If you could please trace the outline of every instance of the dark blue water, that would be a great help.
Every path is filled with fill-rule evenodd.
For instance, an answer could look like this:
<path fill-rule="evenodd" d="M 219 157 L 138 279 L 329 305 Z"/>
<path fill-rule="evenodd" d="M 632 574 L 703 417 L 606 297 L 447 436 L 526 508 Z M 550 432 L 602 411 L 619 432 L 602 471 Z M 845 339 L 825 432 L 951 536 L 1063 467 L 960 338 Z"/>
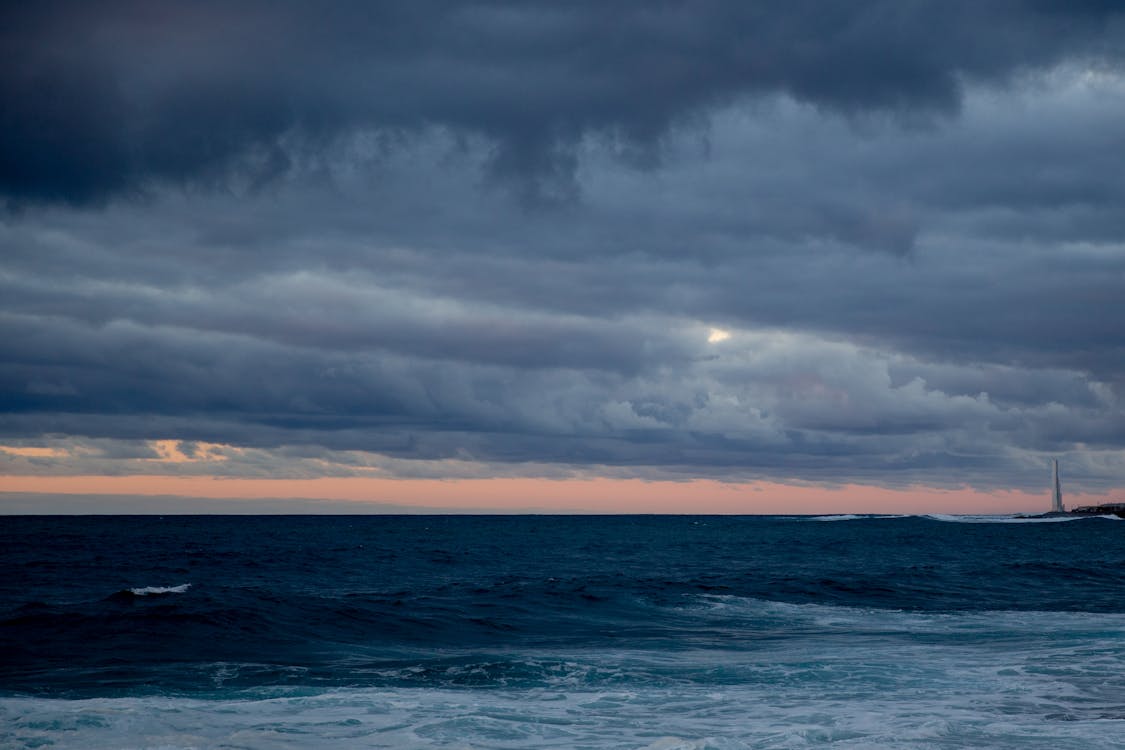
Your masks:
<path fill-rule="evenodd" d="M 553 725 L 560 747 L 650 746 L 641 725 L 667 723 L 653 738 L 698 747 L 768 746 L 769 732 L 735 711 L 737 701 L 789 695 L 766 711 L 789 743 L 957 746 L 983 741 L 995 746 L 1096 747 L 1125 728 L 1125 524 L 1100 518 L 1056 523 L 913 517 L 835 521 L 774 517 L 483 517 L 477 516 L 243 517 L 11 517 L 0 520 L 0 715 L 18 728 L 0 738 L 13 746 L 113 747 L 122 741 L 121 706 L 150 717 L 152 746 L 221 746 L 247 727 L 217 717 L 230 715 L 291 731 L 298 715 L 311 726 L 351 727 L 355 738 L 394 737 L 388 746 L 515 747 L 553 743 L 539 729 Z M 176 745 L 160 706 L 197 711 L 201 744 Z M 617 729 L 586 708 L 600 700 L 617 701 L 612 717 L 635 709 L 637 721 Z M 386 709 L 365 723 L 341 707 L 350 701 Z M 340 741 L 334 730 L 313 731 L 293 747 Z M 76 705 L 94 712 L 90 726 L 65 724 Z M 296 695 L 305 703 L 272 717 L 267 709 Z M 252 732 L 241 746 L 274 746 Z M 403 715 L 393 707 L 405 700 L 419 704 Z M 699 703 L 670 710 L 685 695 Z M 1030 718 L 1043 725 L 1028 735 Z M 539 711 L 519 712 L 540 700 Z"/>

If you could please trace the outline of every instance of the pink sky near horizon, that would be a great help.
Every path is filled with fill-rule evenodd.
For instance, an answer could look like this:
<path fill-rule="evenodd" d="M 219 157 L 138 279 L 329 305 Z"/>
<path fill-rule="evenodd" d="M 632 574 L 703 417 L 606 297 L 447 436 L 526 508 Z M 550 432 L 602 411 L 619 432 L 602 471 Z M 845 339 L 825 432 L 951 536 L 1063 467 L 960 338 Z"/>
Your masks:
<path fill-rule="evenodd" d="M 131 475 L 125 476 L 0 476 L 0 491 L 51 494 L 184 496 L 184 511 L 190 512 L 190 497 L 238 500 L 297 498 L 353 502 L 361 512 L 364 505 L 383 503 L 449 510 L 461 508 L 474 510 L 566 512 L 770 514 L 895 513 L 998 513 L 1047 511 L 1049 504 L 1048 492 L 1011 491 L 985 492 L 967 488 L 949 490 L 918 486 L 902 490 L 860 485 L 829 486 L 770 483 L 725 483 L 712 480 L 694 480 L 681 482 L 602 478 L 576 479 L 511 478 L 438 480 L 353 477 L 302 479 L 265 479 Z M 1125 501 L 1125 493 L 1119 490 L 1101 495 L 1071 495 L 1066 498 L 1068 506 Z"/>

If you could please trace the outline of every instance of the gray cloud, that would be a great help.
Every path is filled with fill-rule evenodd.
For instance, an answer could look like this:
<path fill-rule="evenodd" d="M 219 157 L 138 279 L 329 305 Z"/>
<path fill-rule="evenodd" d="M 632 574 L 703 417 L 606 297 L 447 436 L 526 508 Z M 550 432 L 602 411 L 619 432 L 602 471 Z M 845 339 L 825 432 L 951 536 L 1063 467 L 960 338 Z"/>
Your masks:
<path fill-rule="evenodd" d="M 886 111 L 908 122 L 957 113 L 966 82 L 1006 82 L 1015 75 L 1072 60 L 1113 66 L 1120 61 L 1122 22 L 1115 5 L 1035 2 L 789 2 L 783 9 L 774 4 L 734 2 L 613 4 L 596 3 L 340 2 L 328 9 L 316 4 L 255 2 L 140 3 L 124 0 L 94 7 L 71 1 L 5 5 L 0 23 L 9 61 L 0 74 L 0 190 L 13 206 L 45 202 L 88 204 L 149 191 L 156 184 L 263 183 L 288 170 L 294 158 L 358 128 L 405 134 L 434 124 L 493 144 L 488 170 L 534 197 L 569 192 L 577 142 L 591 133 L 613 136 L 623 157 L 651 161 L 669 128 L 742 96 L 780 93 L 844 115 Z M 847 218 L 842 232 L 871 231 Z"/>
<path fill-rule="evenodd" d="M 1120 20 L 1110 7 L 1015 3 L 865 4 L 653 6 L 337 5 L 333 14 L 289 4 L 115 5 L 97 14 L 74 5 L 5 10 L 4 39 L 22 62 L 0 74 L 0 188 L 12 209 L 0 224 L 0 444 L 59 447 L 60 456 L 2 457 L 8 473 L 152 472 L 153 440 L 222 445 L 228 458 L 168 469 L 242 476 L 310 476 L 379 470 L 394 476 L 566 475 L 578 471 L 645 477 L 1038 487 L 1046 455 L 1065 455 L 1069 482 L 1094 489 L 1119 486 L 1125 440 L 1125 182 L 1117 165 L 1125 103 Z"/>

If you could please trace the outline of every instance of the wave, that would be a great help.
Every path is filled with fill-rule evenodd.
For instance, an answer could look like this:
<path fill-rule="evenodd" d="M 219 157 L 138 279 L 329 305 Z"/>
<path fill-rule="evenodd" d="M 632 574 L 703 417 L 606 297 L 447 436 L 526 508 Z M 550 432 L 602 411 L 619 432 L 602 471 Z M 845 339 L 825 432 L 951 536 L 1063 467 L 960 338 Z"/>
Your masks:
<path fill-rule="evenodd" d="M 809 520 L 830 522 L 837 521 L 894 519 L 913 517 L 909 515 L 893 514 L 840 514 L 836 515 L 814 516 Z"/>
<path fill-rule="evenodd" d="M 131 588 L 121 592 L 137 596 L 162 595 L 184 593 L 191 587 L 191 583 L 186 583 L 174 586 L 152 586 Z"/>
<path fill-rule="evenodd" d="M 1013 514 L 993 515 L 977 515 L 971 514 L 961 515 L 934 513 L 921 515 L 920 517 L 937 521 L 959 523 L 1054 523 L 1078 521 L 1091 519 L 1122 520 L 1116 516 L 1108 515 L 1048 516 L 1044 517 Z"/>
<path fill-rule="evenodd" d="M 369 687 L 326 688 L 300 684 L 251 689 L 221 689 L 206 697 L 170 695 L 111 696 L 83 699 L 0 695 L 0 746 L 68 750 L 138 746 L 138 736 L 146 747 L 235 747 L 258 750 L 298 745 L 311 750 L 361 745 L 423 749 L 450 747 L 581 747 L 593 750 L 628 747 L 650 750 L 741 750 L 792 747 L 988 747 L 1001 749 L 1066 747 L 1102 750 L 1120 747 L 1120 729 L 1125 710 L 1119 698 L 1121 650 L 1083 640 L 998 639 L 985 650 L 926 639 L 911 642 L 892 633 L 869 631 L 859 638 L 805 639 L 798 650 L 785 642 L 758 641 L 752 652 L 594 650 L 575 654 L 508 653 L 508 663 L 476 662 L 400 665 L 404 678 Z M 441 676 L 421 691 L 415 682 L 426 669 Z M 449 674 L 483 673 L 481 681 L 448 679 Z"/>
<path fill-rule="evenodd" d="M 802 625 L 824 630 L 851 634 L 874 633 L 946 634 L 963 636 L 971 633 L 1042 635 L 1078 632 L 1110 639 L 1116 645 L 1125 634 L 1125 613 L 1085 612 L 1081 611 L 1001 609 L 973 611 L 933 612 L 815 603 L 793 603 L 733 595 L 704 594 L 697 597 L 689 609 L 705 615 L 739 619 L 749 622 L 795 627 Z"/>
<path fill-rule="evenodd" d="M 1102 519 L 1116 521 L 1123 520 L 1115 515 L 1029 516 L 1021 514 L 960 514 L 928 513 L 926 514 L 842 514 L 815 516 L 807 520 L 826 522 L 878 520 L 916 518 L 953 523 L 1000 523 L 1004 524 L 1021 523 L 1054 523 L 1078 521 L 1092 519 Z"/>
<path fill-rule="evenodd" d="M 1056 611 L 918 612 L 816 603 L 797 604 L 729 594 L 685 594 L 677 607 L 660 606 L 672 647 L 645 648 L 635 639 L 617 638 L 582 647 L 503 643 L 491 648 L 398 649 L 392 654 L 341 653 L 337 660 L 307 669 L 254 659 L 194 664 L 209 688 L 192 694 L 141 687 L 132 695 L 115 694 L 84 698 L 0 694 L 0 747 L 51 747 L 55 750 L 122 747 L 230 747 L 265 750 L 297 746 L 313 750 L 346 746 L 429 747 L 556 747 L 738 750 L 791 747 L 865 747 L 1118 748 L 1125 707 L 1120 698 L 1125 662 L 1125 615 Z M 171 661 L 151 668 L 184 672 L 185 664 Z M 685 633 L 713 633 L 710 640 L 686 642 Z M 115 661 L 103 666 L 111 679 L 121 667 Z"/>

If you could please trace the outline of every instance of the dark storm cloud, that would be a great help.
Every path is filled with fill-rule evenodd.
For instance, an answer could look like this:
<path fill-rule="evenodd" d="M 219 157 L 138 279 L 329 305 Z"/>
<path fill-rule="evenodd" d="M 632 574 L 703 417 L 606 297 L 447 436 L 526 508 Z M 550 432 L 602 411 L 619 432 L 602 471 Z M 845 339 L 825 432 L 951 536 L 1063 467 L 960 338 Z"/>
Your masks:
<path fill-rule="evenodd" d="M 0 69 L 0 189 L 11 207 L 0 226 L 0 473 L 186 473 L 252 476 L 384 475 L 425 477 L 594 474 L 679 479 L 698 477 L 1038 487 L 1047 455 L 1064 455 L 1071 486 L 1118 487 L 1125 467 L 1125 182 L 1114 156 L 1125 152 L 1121 21 L 1111 5 L 1059 3 L 536 4 L 279 4 L 206 3 L 8 6 L 0 34 L 13 64 Z M 183 462 L 159 464 L 159 441 L 179 441 Z"/>
<path fill-rule="evenodd" d="M 147 192 L 160 183 L 210 185 L 265 183 L 326 143 L 359 128 L 399 134 L 437 125 L 493 143 L 488 169 L 537 197 L 571 189 L 577 142 L 592 132 L 614 137 L 621 157 L 650 160 L 667 128 L 743 96 L 780 93 L 850 116 L 878 110 L 910 122 L 958 112 L 966 82 L 1006 82 L 1014 76 L 1072 59 L 1091 64 L 1115 64 L 1122 54 L 1120 13 L 1117 4 L 1026 2 L 802 2 L 780 4 L 739 2 L 655 3 L 336 2 L 332 3 L 215 2 L 7 3 L 0 13 L 0 44 L 6 53 L 0 79 L 0 192 L 11 206 L 50 202 L 89 204 Z M 892 249 L 909 245 L 912 226 L 872 226 L 870 217 L 828 213 L 845 238 L 881 234 Z"/>

